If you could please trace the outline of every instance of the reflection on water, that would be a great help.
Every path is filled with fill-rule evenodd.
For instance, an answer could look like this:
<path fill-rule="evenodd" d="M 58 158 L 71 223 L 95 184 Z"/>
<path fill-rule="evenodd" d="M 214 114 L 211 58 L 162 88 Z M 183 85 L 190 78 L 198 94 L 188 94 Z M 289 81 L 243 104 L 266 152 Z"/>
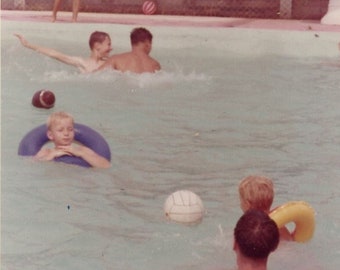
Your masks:
<path fill-rule="evenodd" d="M 285 243 L 270 257 L 269 269 L 338 269 L 339 260 L 336 251 L 340 241 L 338 233 L 339 217 L 334 214 L 339 204 L 339 105 L 340 100 L 338 68 L 321 64 L 330 60 L 324 55 L 310 58 L 310 47 L 305 56 L 295 57 L 288 43 L 280 45 L 288 55 L 263 54 L 263 47 L 252 47 L 255 43 L 251 31 L 244 31 L 242 39 L 235 34 L 235 29 L 212 30 L 212 34 L 196 28 L 154 28 L 154 55 L 162 64 L 164 70 L 156 74 L 135 75 L 106 72 L 89 75 L 78 74 L 75 70 L 20 47 L 11 32 L 24 32 L 35 41 L 75 54 L 82 48 L 86 51 L 86 46 L 72 37 L 75 30 L 85 41 L 91 30 L 75 25 L 65 28 L 62 24 L 54 25 L 59 36 L 65 38 L 58 41 L 45 37 L 44 25 L 6 22 L 2 47 L 2 226 L 2 265 L 4 269 L 219 269 L 235 269 L 235 256 L 232 250 L 234 225 L 241 214 L 237 191 L 238 182 L 248 174 L 264 174 L 274 179 L 276 194 L 274 206 L 292 200 L 304 200 L 312 204 L 317 213 L 317 228 L 313 240 L 307 244 Z M 18 143 L 26 132 L 45 121 L 49 113 L 58 110 L 64 110 L 73 114 L 77 122 L 90 126 L 102 134 L 111 146 L 113 167 L 107 170 L 90 170 L 62 164 L 36 162 L 17 156 Z M 166 221 L 163 215 L 163 204 L 168 195 L 178 189 L 188 189 L 198 193 L 207 209 L 202 224 L 186 227 Z M 35 91 L 43 88 L 51 89 L 56 94 L 56 104 L 53 110 L 38 110 L 29 104 Z M 101 25 L 102 30 L 114 33 L 113 43 L 121 50 L 129 48 L 123 41 L 131 26 Z M 270 50 L 270 42 L 277 46 L 276 33 L 257 31 L 258 35 L 265 38 L 266 49 Z M 318 43 L 321 48 L 330 48 L 335 37 L 329 33 Z M 293 37 L 301 44 L 310 36 L 299 34 Z M 235 53 L 237 42 L 242 53 Z M 249 49 L 253 54 L 242 55 Z"/>

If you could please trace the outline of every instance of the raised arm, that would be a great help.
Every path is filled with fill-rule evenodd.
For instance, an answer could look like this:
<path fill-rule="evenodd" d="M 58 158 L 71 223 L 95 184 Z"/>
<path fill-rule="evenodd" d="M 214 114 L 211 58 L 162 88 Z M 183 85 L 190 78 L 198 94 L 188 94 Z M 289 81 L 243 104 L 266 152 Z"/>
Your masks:
<path fill-rule="evenodd" d="M 62 62 L 66 64 L 74 66 L 81 69 L 87 69 L 84 65 L 84 61 L 80 57 L 70 56 L 57 51 L 53 49 L 40 46 L 29 43 L 22 35 L 18 34 L 14 34 L 19 40 L 24 47 L 31 49 L 37 52 L 45 55 Z"/>

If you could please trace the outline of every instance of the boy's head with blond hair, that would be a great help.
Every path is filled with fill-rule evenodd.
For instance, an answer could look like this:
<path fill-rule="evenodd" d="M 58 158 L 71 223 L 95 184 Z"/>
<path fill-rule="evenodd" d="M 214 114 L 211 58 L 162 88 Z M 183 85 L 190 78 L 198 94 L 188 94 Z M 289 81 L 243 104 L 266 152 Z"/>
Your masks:
<path fill-rule="evenodd" d="M 245 178 L 240 182 L 239 187 L 239 193 L 241 208 L 244 212 L 250 209 L 254 209 L 261 210 L 268 213 L 273 202 L 274 194 L 273 184 L 272 180 L 266 177 L 262 176 L 256 176 L 252 175 Z"/>
<path fill-rule="evenodd" d="M 61 121 L 66 119 L 70 119 L 72 122 L 73 123 L 74 121 L 73 116 L 71 114 L 61 111 L 59 112 L 55 112 L 50 115 L 47 120 L 47 126 L 48 130 L 51 130 L 54 125 L 55 127 L 55 124 Z"/>
<path fill-rule="evenodd" d="M 56 147 L 63 146 L 67 146 L 72 144 L 75 136 L 74 124 L 74 120 L 72 116 L 69 114 L 65 112 L 54 112 L 48 117 L 47 124 L 47 136 L 49 140 L 53 141 Z"/>

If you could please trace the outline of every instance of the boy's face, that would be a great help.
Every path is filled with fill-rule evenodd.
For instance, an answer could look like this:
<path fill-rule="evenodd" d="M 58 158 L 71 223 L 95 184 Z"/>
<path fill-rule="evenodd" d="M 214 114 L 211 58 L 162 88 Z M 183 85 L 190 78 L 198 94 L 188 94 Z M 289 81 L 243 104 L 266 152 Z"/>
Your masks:
<path fill-rule="evenodd" d="M 53 141 L 56 147 L 61 146 L 66 146 L 71 145 L 74 139 L 75 134 L 74 129 L 74 125 L 72 119 L 66 118 L 62 119 L 61 119 L 54 122 L 50 129 L 47 133 L 48 138 L 52 141 Z"/>
<path fill-rule="evenodd" d="M 99 43 L 99 42 L 95 44 L 95 48 L 98 52 L 101 58 L 105 58 L 110 56 L 109 55 L 112 50 L 111 43 L 111 39 L 108 37 L 106 37 L 104 41 L 101 43 Z"/>

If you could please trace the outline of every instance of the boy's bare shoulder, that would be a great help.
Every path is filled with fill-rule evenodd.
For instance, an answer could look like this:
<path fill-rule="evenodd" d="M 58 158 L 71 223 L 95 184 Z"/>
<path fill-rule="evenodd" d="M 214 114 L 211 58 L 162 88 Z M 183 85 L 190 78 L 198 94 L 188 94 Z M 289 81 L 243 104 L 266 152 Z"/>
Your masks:
<path fill-rule="evenodd" d="M 116 54 L 109 57 L 108 60 L 113 60 L 125 58 L 133 56 L 132 55 L 132 53 L 130 52 L 126 52 L 124 53 Z"/>

